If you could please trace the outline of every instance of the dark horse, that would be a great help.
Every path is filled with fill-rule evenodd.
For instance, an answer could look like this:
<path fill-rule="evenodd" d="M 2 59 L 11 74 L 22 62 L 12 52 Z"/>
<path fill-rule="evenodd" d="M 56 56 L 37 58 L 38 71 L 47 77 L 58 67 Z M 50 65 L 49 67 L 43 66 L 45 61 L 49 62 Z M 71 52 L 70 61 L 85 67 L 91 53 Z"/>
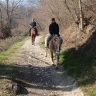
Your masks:
<path fill-rule="evenodd" d="M 35 40 L 37 33 L 35 29 L 33 27 L 31 30 L 31 35 L 32 45 L 35 45 Z"/>

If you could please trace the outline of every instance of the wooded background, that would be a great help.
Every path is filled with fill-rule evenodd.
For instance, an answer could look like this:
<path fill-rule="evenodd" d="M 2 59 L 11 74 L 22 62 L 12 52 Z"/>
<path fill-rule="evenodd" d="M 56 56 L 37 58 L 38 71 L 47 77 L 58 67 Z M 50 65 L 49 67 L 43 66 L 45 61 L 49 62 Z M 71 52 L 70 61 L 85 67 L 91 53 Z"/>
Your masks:
<path fill-rule="evenodd" d="M 46 32 L 48 33 L 48 27 L 51 21 L 52 16 L 53 17 L 56 18 L 56 22 L 59 24 L 60 28 L 60 33 L 63 38 L 65 42 L 65 47 L 70 48 L 70 47 L 74 47 L 75 46 L 78 51 L 78 48 L 81 44 L 85 42 L 92 33 L 93 31 L 91 29 L 93 28 L 93 30 L 96 23 L 96 5 L 95 7 L 96 3 L 96 0 L 39 0 L 39 3 L 37 9 L 35 9 L 35 13 L 33 14 L 36 18 L 39 23 L 40 27 Z M 91 31 L 90 33 L 90 29 Z"/>
<path fill-rule="evenodd" d="M 20 36 L 28 34 L 29 28 L 30 28 L 29 24 L 31 21 L 32 17 L 36 19 L 37 25 L 40 32 L 41 30 L 45 33 L 48 33 L 48 29 L 49 25 L 51 22 L 51 18 L 56 18 L 56 22 L 59 24 L 60 28 L 60 33 L 65 41 L 65 46 L 69 45 L 71 47 L 75 46 L 76 48 L 77 49 L 88 37 L 90 33 L 90 30 L 95 26 L 96 22 L 96 4 L 96 0 L 34 0 L 0 0 L 0 38 L 5 38 L 18 35 Z"/>
<path fill-rule="evenodd" d="M 51 22 L 51 18 L 56 18 L 56 22 L 59 24 L 60 28 L 60 35 L 62 36 L 64 43 L 63 41 L 62 49 L 63 49 L 60 55 L 60 63 L 64 66 L 64 70 L 67 70 L 68 74 L 72 75 L 72 77 L 74 77 L 78 83 L 80 87 L 83 87 L 84 91 L 87 91 L 84 93 L 88 93 L 84 96 L 94 96 L 92 95 L 88 95 L 93 91 L 96 95 L 96 87 L 95 89 L 96 81 L 96 0 L 0 0 L 0 53 L 8 49 L 14 44 L 21 41 L 28 35 L 30 27 L 30 23 L 33 17 L 36 21 L 37 23 L 37 27 L 39 32 L 42 32 L 42 38 L 39 40 L 43 39 L 41 42 L 41 45 L 44 46 L 44 40 L 44 36 L 49 33 L 49 25 Z M 9 66 L 2 65 L 4 66 L 1 71 L 4 72 L 9 74 L 6 69 Z M 6 58 L 5 53 L 7 52 L 5 52 L 2 57 L 2 53 L 0 59 Z M 9 54 L 10 50 L 9 52 L 6 54 Z"/>

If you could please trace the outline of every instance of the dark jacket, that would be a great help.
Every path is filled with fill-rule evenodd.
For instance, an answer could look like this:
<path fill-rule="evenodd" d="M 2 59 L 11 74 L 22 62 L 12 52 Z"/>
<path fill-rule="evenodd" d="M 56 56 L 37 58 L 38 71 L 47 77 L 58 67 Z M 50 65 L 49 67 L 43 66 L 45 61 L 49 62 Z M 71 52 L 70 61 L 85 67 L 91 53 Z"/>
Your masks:
<path fill-rule="evenodd" d="M 56 35 L 60 36 L 59 33 L 59 25 L 55 22 L 56 23 L 51 23 L 49 26 L 49 33 L 52 35 L 58 34 Z"/>
<path fill-rule="evenodd" d="M 36 22 L 34 21 L 35 22 L 31 22 L 30 25 L 33 29 L 34 28 L 36 27 Z"/>

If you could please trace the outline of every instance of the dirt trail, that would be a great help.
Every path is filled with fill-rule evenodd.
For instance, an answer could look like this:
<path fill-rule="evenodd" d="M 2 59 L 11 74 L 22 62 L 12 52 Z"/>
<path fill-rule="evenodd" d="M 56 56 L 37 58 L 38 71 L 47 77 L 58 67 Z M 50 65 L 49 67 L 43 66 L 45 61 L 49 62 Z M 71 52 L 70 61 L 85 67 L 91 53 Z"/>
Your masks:
<path fill-rule="evenodd" d="M 11 57 L 12 62 L 16 63 L 18 66 L 20 70 L 21 71 L 16 73 L 19 74 L 19 77 L 17 77 L 25 82 L 26 82 L 25 89 L 26 89 L 24 95 L 21 96 L 84 96 L 82 92 L 77 86 L 77 84 L 74 79 L 67 75 L 66 71 L 63 71 L 61 67 L 59 70 L 56 70 L 51 64 L 51 59 L 49 57 L 45 58 L 44 54 L 45 54 L 43 49 L 41 49 L 38 43 L 41 37 L 38 36 L 36 39 L 36 44 L 34 47 L 31 43 L 31 40 L 27 40 L 25 43 L 21 48 L 18 53 Z"/>

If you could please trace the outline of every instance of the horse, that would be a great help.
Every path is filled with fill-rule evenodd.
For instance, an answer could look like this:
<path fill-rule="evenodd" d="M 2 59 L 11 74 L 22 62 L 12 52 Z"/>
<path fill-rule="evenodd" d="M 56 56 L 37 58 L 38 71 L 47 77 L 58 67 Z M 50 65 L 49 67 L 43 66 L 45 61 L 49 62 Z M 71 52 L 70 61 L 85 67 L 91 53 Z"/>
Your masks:
<path fill-rule="evenodd" d="M 35 40 L 37 33 L 36 35 L 36 31 L 33 27 L 31 30 L 31 35 L 32 45 L 35 45 Z"/>
<path fill-rule="evenodd" d="M 55 53 L 56 64 L 56 68 L 58 68 L 59 61 L 60 49 L 61 45 L 61 41 L 58 37 L 58 35 L 54 35 L 50 41 L 49 42 L 49 48 L 51 55 L 51 59 L 54 66 L 54 55 Z M 46 49 L 45 53 L 45 57 L 47 57 L 47 53 L 48 49 L 46 46 L 45 51 Z M 46 45 L 47 40 L 48 36 L 48 33 L 47 36 L 45 38 L 45 47 Z"/>

